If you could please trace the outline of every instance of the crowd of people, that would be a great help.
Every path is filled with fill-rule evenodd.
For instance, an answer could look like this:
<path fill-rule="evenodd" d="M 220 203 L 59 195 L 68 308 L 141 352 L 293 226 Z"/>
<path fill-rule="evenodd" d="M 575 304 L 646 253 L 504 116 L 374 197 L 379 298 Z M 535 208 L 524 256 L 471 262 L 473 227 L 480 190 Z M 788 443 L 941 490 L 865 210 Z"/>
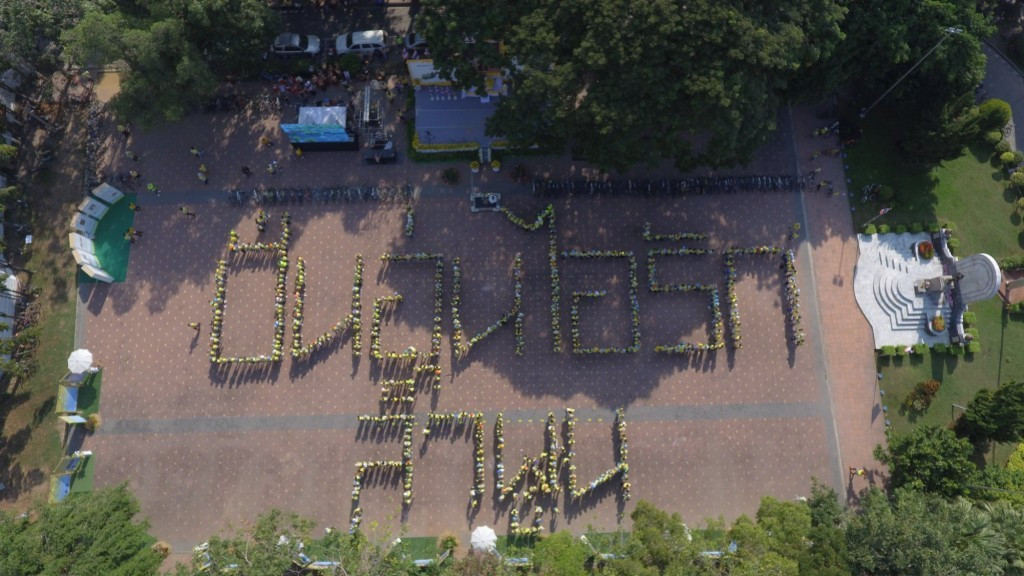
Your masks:
<path fill-rule="evenodd" d="M 401 426 L 402 449 L 402 461 L 384 461 L 386 460 L 356 462 L 356 471 L 353 481 L 352 499 L 354 506 L 350 519 L 350 531 L 357 529 L 362 521 L 362 510 L 358 504 L 367 474 L 374 469 L 398 469 L 402 471 L 403 475 L 402 483 L 403 487 L 403 506 L 411 506 L 413 498 L 413 477 L 414 467 L 412 463 L 412 439 L 415 422 L 415 416 L 411 414 L 396 414 L 392 415 L 360 415 L 357 419 L 361 426 L 382 427 L 389 427 L 396 424 Z"/>
<path fill-rule="evenodd" d="M 304 304 L 306 280 L 305 273 L 305 260 L 301 257 L 297 258 L 296 271 L 296 283 L 294 296 L 293 317 L 292 323 L 293 333 L 291 356 L 296 359 L 305 357 L 314 352 L 324 348 L 343 335 L 346 329 L 351 328 L 353 333 L 353 353 L 358 354 L 361 349 L 361 294 L 363 282 L 363 261 L 362 256 L 357 254 L 353 283 L 351 312 L 345 317 L 337 322 L 326 332 L 317 337 L 312 343 L 303 346 L 302 329 L 304 317 Z"/>
<path fill-rule="evenodd" d="M 405 225 L 404 229 L 406 237 L 412 238 L 414 233 L 414 212 L 415 214 L 414 208 L 411 203 L 406 206 L 406 212 Z"/>
<path fill-rule="evenodd" d="M 275 314 L 273 345 L 271 353 L 244 357 L 223 357 L 222 334 L 226 303 L 226 281 L 228 265 L 226 260 L 219 260 L 215 273 L 215 294 L 211 304 L 213 319 L 211 323 L 210 348 L 209 353 L 212 364 L 230 364 L 234 363 L 251 364 L 281 361 L 283 354 L 284 326 L 284 309 L 286 297 L 286 284 L 289 262 L 287 253 L 290 236 L 290 216 L 285 212 L 281 217 L 282 229 L 280 241 L 272 243 L 248 243 L 240 241 L 237 233 L 233 229 L 229 233 L 228 249 L 232 253 L 262 252 L 277 255 Z"/>
<path fill-rule="evenodd" d="M 798 286 L 796 277 L 795 256 L 794 252 L 790 249 L 785 252 L 783 256 L 783 267 L 786 284 L 786 311 L 792 333 L 791 338 L 795 345 L 799 346 L 805 343 L 805 336 L 801 326 L 801 316 L 799 302 L 800 291 Z"/>
<path fill-rule="evenodd" d="M 654 349 L 656 353 L 681 354 L 704 352 L 721 349 L 725 346 L 724 326 L 718 289 L 713 285 L 685 285 L 688 291 L 699 291 L 708 293 L 710 300 L 709 308 L 712 314 L 712 328 L 708 343 L 682 343 L 673 346 L 657 345 Z"/>
<path fill-rule="evenodd" d="M 464 357 L 472 347 L 503 326 L 514 319 L 515 351 L 516 356 L 522 356 L 525 348 L 525 342 L 523 328 L 524 315 L 521 311 L 522 303 L 522 288 L 523 274 L 521 253 L 515 253 L 513 260 L 513 281 L 514 295 L 512 309 L 486 328 L 480 333 L 466 340 L 462 325 L 460 313 L 461 293 L 461 262 L 459 258 L 453 259 L 453 290 L 451 311 L 453 320 L 453 331 L 452 340 L 453 348 L 460 358 Z"/>
<path fill-rule="evenodd" d="M 562 340 L 560 328 L 560 278 L 557 260 L 558 256 L 557 241 L 557 231 L 554 205 L 548 204 L 545 209 L 541 211 L 532 223 L 525 220 L 515 214 L 506 207 L 501 209 L 509 221 L 515 225 L 527 231 L 537 231 L 544 223 L 547 218 L 549 228 L 548 255 L 552 292 L 550 309 L 551 319 L 553 352 L 558 353 L 562 352 Z"/>
<path fill-rule="evenodd" d="M 415 402 L 415 390 L 416 380 L 412 378 L 404 379 L 387 379 L 381 382 L 381 398 L 380 400 L 383 404 L 404 402 L 410 404 Z"/>
<path fill-rule="evenodd" d="M 370 339 L 370 356 L 378 360 L 383 360 L 385 357 L 381 350 L 380 333 L 381 326 L 384 315 L 390 313 L 392 307 L 398 303 L 402 302 L 403 298 L 400 294 L 394 294 L 389 296 L 379 297 L 374 300 L 372 316 Z M 416 353 L 414 350 L 410 352 L 403 352 L 401 358 L 411 355 L 415 359 Z"/>
<path fill-rule="evenodd" d="M 649 250 L 647 254 L 648 276 L 648 287 L 651 292 L 673 292 L 680 291 L 687 292 L 699 289 L 704 285 L 696 284 L 660 284 L 657 279 L 656 256 L 681 256 L 714 254 L 715 250 L 702 248 L 695 249 L 682 247 L 677 249 L 661 249 Z"/>
<path fill-rule="evenodd" d="M 652 233 L 652 226 L 650 222 L 645 222 L 642 229 L 642 234 L 643 240 L 648 242 L 657 241 L 681 241 L 690 240 L 699 241 L 706 240 L 707 235 L 700 233 L 691 233 L 687 232 L 670 234 L 656 234 Z"/>
<path fill-rule="evenodd" d="M 629 265 L 629 296 L 631 315 L 631 336 L 630 345 L 624 348 L 603 347 L 595 348 L 583 348 L 579 345 L 579 314 L 577 293 L 581 297 L 585 296 L 587 292 L 574 292 L 571 313 L 572 320 L 571 335 L 573 349 L 574 353 L 589 354 L 634 353 L 639 351 L 641 342 L 639 300 L 639 283 L 636 259 L 632 251 L 614 250 L 596 250 L 584 251 L 572 249 L 561 253 L 562 258 L 596 259 L 601 258 L 627 258 Z"/>

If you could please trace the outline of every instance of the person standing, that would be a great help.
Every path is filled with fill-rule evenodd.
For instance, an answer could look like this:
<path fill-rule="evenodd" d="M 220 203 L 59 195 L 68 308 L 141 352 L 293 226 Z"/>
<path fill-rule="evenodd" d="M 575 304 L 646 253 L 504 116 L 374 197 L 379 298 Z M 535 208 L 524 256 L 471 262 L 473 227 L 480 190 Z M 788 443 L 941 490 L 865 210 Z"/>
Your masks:
<path fill-rule="evenodd" d="M 252 176 L 252 172 L 250 168 L 246 165 L 243 165 L 241 169 L 242 173 L 247 177 L 248 177 Z"/>
<path fill-rule="evenodd" d="M 196 332 L 200 332 L 201 326 L 200 322 L 189 322 L 188 327 L 196 331 Z"/>
<path fill-rule="evenodd" d="M 201 158 L 202 154 L 201 151 L 194 146 L 191 146 L 189 150 L 191 154 L 197 158 Z"/>
<path fill-rule="evenodd" d="M 147 190 L 153 193 L 157 196 L 159 197 L 160 196 L 160 192 L 156 185 L 151 182 L 147 184 Z"/>
<path fill-rule="evenodd" d="M 133 212 L 141 212 L 142 210 L 143 209 L 134 202 L 129 202 L 129 210 Z"/>
<path fill-rule="evenodd" d="M 179 210 L 184 217 L 196 217 L 196 213 L 183 204 L 179 206 Z"/>
<path fill-rule="evenodd" d="M 198 172 L 198 179 L 205 184 L 208 184 L 208 179 L 207 175 L 203 172 L 199 171 L 201 172 Z"/>
<path fill-rule="evenodd" d="M 126 150 L 126 156 L 130 159 L 137 162 L 141 158 L 136 153 L 130 150 Z"/>

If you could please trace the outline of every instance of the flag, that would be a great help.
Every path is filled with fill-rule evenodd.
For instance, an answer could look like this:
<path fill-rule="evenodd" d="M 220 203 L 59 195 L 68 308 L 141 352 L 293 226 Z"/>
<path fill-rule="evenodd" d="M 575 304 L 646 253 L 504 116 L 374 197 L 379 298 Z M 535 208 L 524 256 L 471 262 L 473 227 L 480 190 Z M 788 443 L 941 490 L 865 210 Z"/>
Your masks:
<path fill-rule="evenodd" d="M 893 208 L 889 207 L 885 207 L 887 208 L 883 208 L 879 211 L 879 215 L 881 216 L 887 214 Z"/>

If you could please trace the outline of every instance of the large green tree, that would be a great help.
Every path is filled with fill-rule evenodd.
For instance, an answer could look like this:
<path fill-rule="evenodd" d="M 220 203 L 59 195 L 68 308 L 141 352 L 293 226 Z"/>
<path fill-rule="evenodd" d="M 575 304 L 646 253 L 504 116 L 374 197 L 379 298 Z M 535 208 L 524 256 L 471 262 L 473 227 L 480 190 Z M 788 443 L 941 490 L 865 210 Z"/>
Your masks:
<path fill-rule="evenodd" d="M 85 494 L 71 494 L 59 507 L 40 503 L 34 509 L 35 521 L 0 513 L 0 576 L 11 576 L 29 574 L 47 576 L 75 574 L 102 574 L 114 576 L 143 576 L 156 573 L 163 558 L 149 547 L 154 540 L 148 533 L 148 522 L 135 520 L 140 506 L 124 485 L 117 487 Z"/>
<path fill-rule="evenodd" d="M 496 112 L 488 122 L 488 133 L 507 137 L 515 146 L 567 144 L 600 166 L 621 169 L 637 163 L 671 159 L 682 169 L 701 163 L 717 166 L 746 162 L 775 128 L 780 107 L 792 96 L 791 81 L 806 74 L 816 62 L 828 57 L 841 36 L 839 24 L 845 11 L 837 0 L 780 0 L 769 5 L 737 1 L 697 0 L 681 3 L 674 0 L 553 0 L 476 2 L 469 0 L 426 0 L 418 25 L 430 42 L 436 68 L 460 85 L 482 87 L 484 69 L 504 69 L 513 82 L 510 97 L 500 99 Z"/>
<path fill-rule="evenodd" d="M 990 442 L 1020 442 L 1024 436 L 1024 382 L 1009 381 L 1000 385 L 995 391 L 986 388 L 978 391 L 957 423 L 957 430 L 976 444 L 986 444 Z"/>
<path fill-rule="evenodd" d="M 876 446 L 874 453 L 875 457 L 890 468 L 890 481 L 893 488 L 906 487 L 927 492 L 940 494 L 949 497 L 966 493 L 968 482 L 977 469 L 970 459 L 973 449 L 968 441 L 958 438 L 955 433 L 947 428 L 932 425 L 918 426 L 909 434 L 901 435 L 888 428 L 886 434 L 888 447 Z"/>
<path fill-rule="evenodd" d="M 63 34 L 62 39 L 70 56 L 77 64 L 125 62 L 128 70 L 121 77 L 121 90 L 112 103 L 118 113 L 143 125 L 181 119 L 189 109 L 202 105 L 216 90 L 219 77 L 248 75 L 257 71 L 276 25 L 276 19 L 263 0 L 221 0 L 214 2 L 197 2 L 186 0 L 168 0 L 164 2 L 147 2 L 136 0 L 87 10 L 76 26 Z"/>

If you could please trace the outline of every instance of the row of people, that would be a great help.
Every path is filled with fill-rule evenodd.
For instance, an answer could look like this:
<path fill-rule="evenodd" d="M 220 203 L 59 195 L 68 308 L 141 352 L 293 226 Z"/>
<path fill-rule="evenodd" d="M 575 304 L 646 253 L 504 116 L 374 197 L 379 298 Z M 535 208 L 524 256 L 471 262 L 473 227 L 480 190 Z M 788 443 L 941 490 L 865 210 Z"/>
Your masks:
<path fill-rule="evenodd" d="M 707 238 L 707 234 L 697 233 L 691 233 L 687 232 L 670 234 L 656 234 L 652 233 L 652 226 L 650 222 L 645 222 L 643 226 L 642 233 L 643 240 L 648 242 L 657 241 L 673 241 L 694 240 L 701 241 Z"/>

